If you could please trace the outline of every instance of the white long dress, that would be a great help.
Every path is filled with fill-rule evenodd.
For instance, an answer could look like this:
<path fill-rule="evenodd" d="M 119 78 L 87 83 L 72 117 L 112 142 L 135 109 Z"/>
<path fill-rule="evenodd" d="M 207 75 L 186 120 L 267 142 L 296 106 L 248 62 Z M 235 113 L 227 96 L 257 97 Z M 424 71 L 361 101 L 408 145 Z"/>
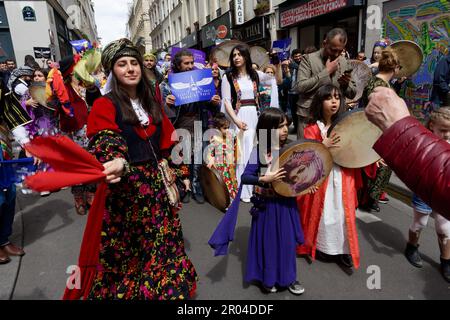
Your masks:
<path fill-rule="evenodd" d="M 343 200 L 342 185 L 342 176 L 341 169 L 338 165 L 334 164 L 330 174 L 327 187 L 323 212 L 319 227 L 317 239 L 317 250 L 329 255 L 349 254 L 349 248 Z M 323 138 L 327 137 L 327 130 L 322 122 L 317 122 Z"/>
<path fill-rule="evenodd" d="M 241 132 L 241 130 L 232 122 L 230 129 L 239 140 L 238 145 L 241 145 L 236 171 L 238 185 L 240 185 L 242 175 L 249 160 L 255 144 L 256 134 L 256 130 L 258 119 L 258 115 L 256 106 L 246 106 L 240 108 L 237 118 L 247 124 L 248 130 Z M 271 103 L 271 107 L 279 108 L 277 80 L 272 76 L 268 75 L 258 71 L 258 73 L 261 85 L 272 86 Z M 248 75 L 247 77 L 240 77 L 237 81 L 241 91 L 241 100 L 250 100 L 255 99 L 253 83 Z M 231 106 L 231 88 L 226 75 L 223 76 L 221 89 L 222 93 L 222 112 L 225 113 L 231 120 L 231 118 L 226 111 L 225 102 L 228 102 Z M 245 185 L 242 190 L 241 199 L 250 199 L 253 194 L 254 186 Z"/>

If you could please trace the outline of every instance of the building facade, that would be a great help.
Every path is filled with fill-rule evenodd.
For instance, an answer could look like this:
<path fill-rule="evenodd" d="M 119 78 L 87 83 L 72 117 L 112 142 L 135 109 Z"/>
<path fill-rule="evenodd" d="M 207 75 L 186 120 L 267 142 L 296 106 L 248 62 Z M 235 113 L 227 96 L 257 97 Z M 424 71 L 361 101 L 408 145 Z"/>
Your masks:
<path fill-rule="evenodd" d="M 23 65 L 25 55 L 33 55 L 41 65 L 45 67 L 45 58 L 38 58 L 43 53 L 50 53 L 50 59 L 57 61 L 73 53 L 70 41 L 86 38 L 92 41 L 98 41 L 98 38 L 93 6 L 90 0 L 77 1 L 51 0 L 37 0 L 33 1 L 0 1 L 0 59 L 12 58 L 16 60 L 18 65 Z"/>
<path fill-rule="evenodd" d="M 84 39 L 88 40 L 92 43 L 94 42 L 98 43 L 99 41 L 97 26 L 95 20 L 95 13 L 94 4 L 92 0 L 59 0 L 60 3 L 69 16 L 68 26 L 72 29 L 77 31 L 81 34 Z"/>
<path fill-rule="evenodd" d="M 136 45 L 141 53 L 148 52 L 152 50 L 152 42 L 150 36 L 150 20 L 149 16 L 150 0 L 134 0 L 130 8 L 129 15 L 128 24 L 127 26 L 130 40 Z"/>

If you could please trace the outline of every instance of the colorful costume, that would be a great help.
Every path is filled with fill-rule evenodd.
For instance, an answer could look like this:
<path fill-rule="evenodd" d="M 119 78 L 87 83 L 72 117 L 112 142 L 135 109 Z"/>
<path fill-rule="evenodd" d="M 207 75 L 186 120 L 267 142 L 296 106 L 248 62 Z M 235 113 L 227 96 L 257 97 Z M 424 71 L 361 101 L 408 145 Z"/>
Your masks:
<path fill-rule="evenodd" d="M 106 96 L 96 101 L 89 118 L 88 134 L 91 138 L 90 151 L 103 163 L 118 158 L 126 158 L 130 163 L 130 171 L 119 184 L 109 186 L 109 195 L 107 200 L 101 236 L 100 263 L 89 298 L 96 299 L 178 299 L 189 298 L 196 288 L 196 273 L 194 267 L 186 255 L 180 221 L 176 210 L 170 206 L 168 200 L 161 176 L 147 141 L 143 129 L 123 123 L 120 108 Z M 151 124 L 145 129 L 159 158 L 172 146 L 171 136 L 174 129 L 165 115 L 163 122 L 157 126 Z M 179 176 L 187 177 L 188 172 L 186 167 L 181 167 L 176 171 Z"/>
<path fill-rule="evenodd" d="M 359 201 L 361 205 L 368 207 L 369 210 L 373 203 L 378 203 L 380 197 L 389 183 L 393 171 L 387 166 L 377 163 L 375 163 L 362 169 L 362 175 L 364 183 L 361 193 Z M 376 76 L 373 76 L 365 88 L 359 105 L 364 108 L 368 105 L 370 94 L 378 87 L 386 87 L 391 88 L 391 85 L 382 79 Z"/>
<path fill-rule="evenodd" d="M 242 132 L 233 122 L 231 128 L 239 139 L 240 153 L 237 164 L 237 176 L 238 184 L 240 184 L 240 180 L 255 144 L 256 128 L 260 112 L 259 89 L 260 85 L 272 86 L 270 107 L 279 108 L 278 95 L 278 89 L 275 78 L 258 71 L 259 85 L 248 76 L 247 78 L 234 78 L 230 72 L 224 75 L 222 81 L 222 112 L 226 114 L 225 103 L 229 103 L 233 108 L 239 120 L 244 122 L 248 125 L 248 130 Z M 253 186 L 245 185 L 242 192 L 242 199 L 250 199 L 253 192 Z"/>
<path fill-rule="evenodd" d="M 227 144 L 228 141 L 218 134 L 212 137 L 210 145 L 211 151 L 208 156 L 209 158 L 207 162 L 208 163 L 214 162 L 214 168 L 218 170 L 220 173 L 224 183 L 226 184 L 231 200 L 234 200 L 237 194 L 238 190 L 237 182 L 236 178 L 235 147 L 234 139 L 230 139 L 229 143 Z"/>
<path fill-rule="evenodd" d="M 256 148 L 251 155 L 250 160 L 242 176 L 242 184 L 247 184 L 255 186 L 255 195 L 252 199 L 253 206 L 251 210 L 252 218 L 252 223 L 249 238 L 245 279 L 246 282 L 258 281 L 266 287 L 272 287 L 276 285 L 283 287 L 288 287 L 297 280 L 295 247 L 303 242 L 303 234 L 295 198 L 288 198 L 277 195 L 271 187 L 258 184 L 259 178 L 263 166 L 259 161 L 258 153 Z M 229 242 L 233 241 L 240 200 L 241 187 L 238 194 L 209 241 L 210 246 L 215 249 L 215 256 L 227 254 Z"/>
<path fill-rule="evenodd" d="M 305 233 L 305 243 L 301 246 L 297 247 L 297 253 L 310 255 L 315 259 L 316 249 L 330 255 L 347 254 L 351 254 L 355 268 L 358 268 L 360 263 L 360 257 L 357 230 L 356 228 L 357 184 L 360 180 L 358 177 L 358 170 L 342 168 L 334 164 L 331 174 L 319 188 L 319 190 L 314 194 L 305 195 L 298 198 L 298 205 L 301 213 L 301 220 L 303 229 Z M 318 125 L 324 126 L 320 121 L 319 124 L 311 125 L 307 126 L 304 131 L 304 135 L 306 139 L 311 139 L 322 142 L 324 133 L 326 136 L 326 130 L 322 130 Z"/>

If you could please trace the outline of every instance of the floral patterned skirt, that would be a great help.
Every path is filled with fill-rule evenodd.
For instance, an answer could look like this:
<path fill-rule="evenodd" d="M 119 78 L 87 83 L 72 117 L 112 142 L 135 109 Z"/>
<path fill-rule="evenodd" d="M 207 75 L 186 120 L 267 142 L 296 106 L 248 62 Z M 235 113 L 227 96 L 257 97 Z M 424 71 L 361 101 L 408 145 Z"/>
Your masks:
<path fill-rule="evenodd" d="M 151 163 L 140 166 L 132 166 L 130 172 L 121 183 L 110 186 L 102 228 L 98 271 L 89 298 L 94 299 L 108 299 L 169 300 L 190 298 L 195 293 L 197 277 L 195 269 L 185 252 L 181 223 L 177 212 L 170 207 L 159 171 Z"/>

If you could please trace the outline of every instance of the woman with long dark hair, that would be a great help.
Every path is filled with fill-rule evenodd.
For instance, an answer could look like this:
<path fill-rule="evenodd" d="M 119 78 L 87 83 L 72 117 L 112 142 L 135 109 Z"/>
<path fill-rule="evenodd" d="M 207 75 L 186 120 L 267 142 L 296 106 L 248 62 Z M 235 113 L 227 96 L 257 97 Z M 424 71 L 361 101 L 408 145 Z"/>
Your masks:
<path fill-rule="evenodd" d="M 260 84 L 267 84 L 272 87 L 271 100 L 271 107 L 279 108 L 277 81 L 275 77 L 256 71 L 252 67 L 252 62 L 249 49 L 246 45 L 238 45 L 231 51 L 230 58 L 230 71 L 223 77 L 222 84 L 222 111 L 231 119 L 232 123 L 231 129 L 238 135 L 239 147 L 238 157 L 237 175 L 238 183 L 252 152 L 254 145 L 259 112 L 259 88 Z M 245 202 L 249 203 L 253 192 L 253 187 L 247 184 L 243 189 L 241 199 Z"/>
<path fill-rule="evenodd" d="M 147 300 L 172 299 L 187 299 L 194 294 L 196 286 L 196 272 L 185 252 L 183 236 L 177 208 L 171 207 L 161 173 L 158 169 L 158 162 L 163 158 L 167 158 L 174 142 L 170 139 L 174 129 L 151 90 L 149 81 L 143 74 L 143 63 L 141 54 L 129 40 L 123 39 L 112 42 L 103 50 L 102 63 L 106 73 L 110 73 L 111 91 L 105 96 L 95 102 L 88 119 L 88 136 L 90 140 L 90 150 L 105 167 L 109 186 L 109 194 L 105 204 L 100 241 L 99 265 L 95 267 L 92 287 L 88 289 L 90 299 L 143 299 Z M 175 167 L 176 175 L 187 178 L 188 174 L 186 166 Z"/>

